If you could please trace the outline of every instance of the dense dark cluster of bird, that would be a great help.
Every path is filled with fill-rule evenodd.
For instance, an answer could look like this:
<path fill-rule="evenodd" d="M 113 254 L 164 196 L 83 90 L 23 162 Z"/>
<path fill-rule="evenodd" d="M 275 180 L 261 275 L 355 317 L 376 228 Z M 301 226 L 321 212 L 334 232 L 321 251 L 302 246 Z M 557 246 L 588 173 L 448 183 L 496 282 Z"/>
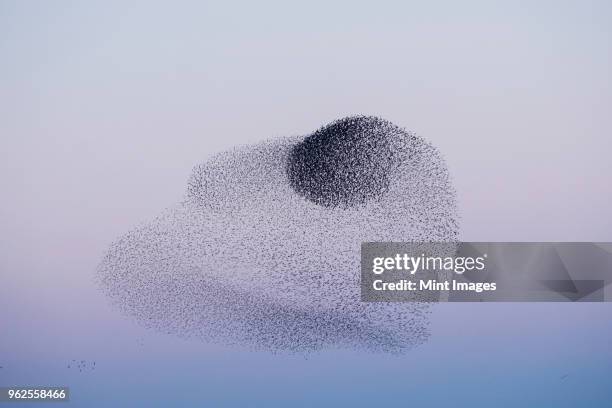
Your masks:
<path fill-rule="evenodd" d="M 403 137 L 402 130 L 389 122 L 375 117 L 352 117 L 336 121 L 318 130 L 293 147 L 289 155 L 287 166 L 288 179 L 295 191 L 318 204 L 333 207 L 337 206 L 350 207 L 363 204 L 368 201 L 382 197 L 389 187 L 389 179 L 395 162 L 402 159 L 393 149 L 391 139 Z"/>
<path fill-rule="evenodd" d="M 401 352 L 427 340 L 430 305 L 416 294 L 413 303 L 362 303 L 360 295 L 360 244 L 369 241 L 455 241 L 458 233 L 455 194 L 443 159 L 433 146 L 421 138 L 379 118 L 357 116 L 342 119 L 320 129 L 309 136 L 277 139 L 221 153 L 195 168 L 189 180 L 185 199 L 150 222 L 124 235 L 111 246 L 98 268 L 97 275 L 101 288 L 123 311 L 145 325 L 169 333 L 258 349 L 304 352 L 332 347 L 359 348 L 376 351 Z"/>

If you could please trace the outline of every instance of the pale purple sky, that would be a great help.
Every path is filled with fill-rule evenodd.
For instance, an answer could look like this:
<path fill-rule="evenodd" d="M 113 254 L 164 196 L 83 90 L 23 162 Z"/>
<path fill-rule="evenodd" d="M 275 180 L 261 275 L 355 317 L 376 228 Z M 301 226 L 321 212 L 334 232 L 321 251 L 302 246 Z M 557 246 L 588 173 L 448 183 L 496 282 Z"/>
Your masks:
<path fill-rule="evenodd" d="M 612 241 L 612 185 L 610 181 L 612 141 L 612 3 L 605 1 L 542 1 L 494 3 L 489 1 L 401 2 L 252 2 L 240 5 L 228 2 L 143 2 L 0 1 L 0 242 L 0 322 L 11 322 L 12 331 L 1 334 L 0 350 L 19 345 L 32 356 L 83 347 L 83 340 L 113 345 L 111 335 L 131 326 L 106 304 L 92 285 L 92 272 L 110 241 L 181 199 L 192 167 L 214 153 L 232 146 L 278 136 L 305 134 L 338 117 L 358 113 L 379 115 L 418 133 L 440 148 L 447 160 L 458 191 L 463 241 Z M 552 306 L 522 307 L 515 313 L 532 316 L 537 327 L 562 328 L 564 317 L 591 332 L 594 345 L 611 337 L 596 323 L 609 314 L 609 304 L 568 310 L 562 317 Z M 486 333 L 487 319 L 475 319 L 468 328 L 442 324 L 436 326 L 445 337 L 461 336 L 463 331 Z M 473 312 L 476 305 L 464 305 L 437 315 L 447 323 Z M 495 320 L 504 315 L 512 332 L 511 306 L 495 305 L 482 312 Z"/>

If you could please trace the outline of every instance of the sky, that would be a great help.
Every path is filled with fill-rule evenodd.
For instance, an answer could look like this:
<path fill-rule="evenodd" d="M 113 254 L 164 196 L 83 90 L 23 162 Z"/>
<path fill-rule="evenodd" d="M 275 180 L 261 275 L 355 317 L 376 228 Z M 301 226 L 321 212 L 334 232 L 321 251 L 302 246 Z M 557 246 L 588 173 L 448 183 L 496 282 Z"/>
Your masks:
<path fill-rule="evenodd" d="M 112 240 L 182 199 L 191 169 L 214 154 L 234 146 L 282 136 L 306 135 L 330 121 L 351 114 L 376 114 L 420 135 L 441 149 L 456 185 L 463 241 L 612 241 L 611 213 L 612 89 L 612 3 L 605 1 L 469 1 L 389 2 L 329 1 L 289 2 L 0 1 L 0 227 L 0 382 L 45 383 L 60 379 L 81 389 L 81 401 L 117 402 L 100 399 L 100 384 L 106 384 L 120 396 L 135 398 L 152 384 L 168 383 L 185 392 L 187 406 L 203 389 L 212 400 L 238 406 L 247 401 L 288 401 L 294 394 L 303 397 L 306 405 L 326 400 L 360 405 L 381 397 L 374 389 L 388 389 L 387 402 L 407 387 L 426 403 L 439 403 L 447 397 L 436 390 L 442 384 L 458 396 L 484 395 L 483 405 L 499 392 L 513 403 L 541 404 L 546 393 L 558 404 L 609 400 L 611 322 L 612 310 L 607 304 L 577 305 L 440 305 L 432 316 L 432 341 L 404 357 L 360 356 L 344 350 L 311 357 L 260 355 L 147 331 L 109 306 L 92 282 L 93 271 Z M 65 362 L 83 356 L 100 361 L 98 371 L 84 374 L 66 371 Z M 506 382 L 510 379 L 528 391 L 515 396 Z M 117 378 L 117 372 L 132 372 L 131 388 Z"/>

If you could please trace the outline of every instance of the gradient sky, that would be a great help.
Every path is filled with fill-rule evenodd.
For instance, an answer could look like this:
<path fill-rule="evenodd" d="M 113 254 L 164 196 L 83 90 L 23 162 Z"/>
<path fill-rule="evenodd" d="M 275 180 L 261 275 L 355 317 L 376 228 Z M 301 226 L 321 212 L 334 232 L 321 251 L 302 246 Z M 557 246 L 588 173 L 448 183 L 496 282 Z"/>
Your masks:
<path fill-rule="evenodd" d="M 612 141 L 612 3 L 605 1 L 467 1 L 389 2 L 327 1 L 289 2 L 0 1 L 0 229 L 0 383 L 43 384 L 62 380 L 81 390 L 81 401 L 101 403 L 100 388 L 105 385 L 119 396 L 136 398 L 144 390 L 169 381 L 192 402 L 205 393 L 211 402 L 244 405 L 244 401 L 287 401 L 297 394 L 311 405 L 327 400 L 360 405 L 381 397 L 373 390 L 403 390 L 433 404 L 473 395 L 484 395 L 483 407 L 498 393 L 517 404 L 600 402 L 610 399 L 612 311 L 609 305 L 440 305 L 432 317 L 432 342 L 403 358 L 360 356 L 347 352 L 331 352 L 309 358 L 252 354 L 146 332 L 110 307 L 92 285 L 92 271 L 114 238 L 181 199 L 192 167 L 214 153 L 235 145 L 286 135 L 305 134 L 338 117 L 358 113 L 379 115 L 425 137 L 443 151 L 458 189 L 463 241 L 612 241 L 612 186 L 610 182 Z M 98 372 L 81 375 L 65 371 L 64 362 L 84 355 L 101 362 Z M 507 380 L 528 391 L 516 395 Z M 129 385 L 116 373 L 133 373 Z M 449 394 L 438 392 L 444 384 Z"/>

